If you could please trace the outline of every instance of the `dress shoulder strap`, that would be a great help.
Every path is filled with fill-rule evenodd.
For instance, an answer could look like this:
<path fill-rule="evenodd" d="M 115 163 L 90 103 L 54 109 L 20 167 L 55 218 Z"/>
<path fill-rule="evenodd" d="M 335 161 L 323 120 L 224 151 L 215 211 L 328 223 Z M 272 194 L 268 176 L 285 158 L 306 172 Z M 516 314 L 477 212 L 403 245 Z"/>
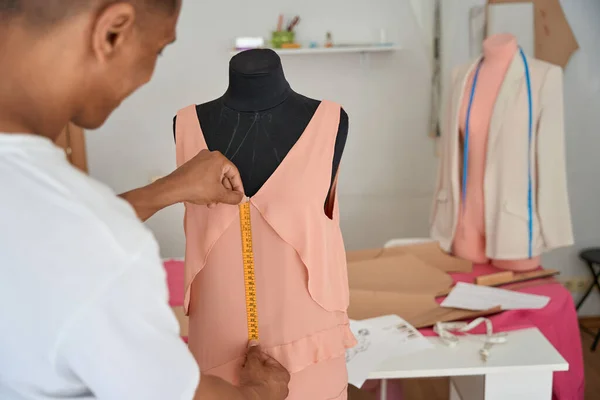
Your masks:
<path fill-rule="evenodd" d="M 196 105 L 191 105 L 182 109 L 177 113 L 177 117 L 175 130 L 176 140 L 176 150 L 177 166 L 180 166 L 196 155 L 201 151 L 207 149 L 207 147 L 196 111 Z"/>

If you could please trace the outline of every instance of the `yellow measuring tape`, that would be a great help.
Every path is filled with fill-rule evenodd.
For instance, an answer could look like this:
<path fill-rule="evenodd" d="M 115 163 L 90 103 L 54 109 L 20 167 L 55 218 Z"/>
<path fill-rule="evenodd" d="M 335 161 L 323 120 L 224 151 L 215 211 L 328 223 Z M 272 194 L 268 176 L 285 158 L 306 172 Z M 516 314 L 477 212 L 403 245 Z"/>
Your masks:
<path fill-rule="evenodd" d="M 240 210 L 241 237 L 242 239 L 242 254 L 244 274 L 246 305 L 247 315 L 248 335 L 249 340 L 259 341 L 259 335 L 257 301 L 255 277 L 254 257 L 252 235 L 250 207 L 250 202 L 245 202 L 239 206 Z"/>

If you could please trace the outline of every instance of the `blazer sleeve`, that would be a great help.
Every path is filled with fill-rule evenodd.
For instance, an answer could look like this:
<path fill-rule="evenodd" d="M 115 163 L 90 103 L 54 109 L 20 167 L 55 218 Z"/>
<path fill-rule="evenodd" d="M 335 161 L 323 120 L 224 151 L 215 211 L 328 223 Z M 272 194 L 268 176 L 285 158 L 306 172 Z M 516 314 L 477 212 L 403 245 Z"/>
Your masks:
<path fill-rule="evenodd" d="M 430 229 L 433 225 L 436 211 L 437 202 L 437 198 L 442 186 L 446 154 L 445 153 L 448 142 L 448 137 L 450 129 L 450 125 L 452 108 L 452 100 L 455 87 L 455 83 L 459 67 L 452 69 L 451 75 L 451 79 L 449 83 L 449 87 L 443 94 L 443 98 L 440 116 L 440 135 L 437 139 L 436 145 L 437 163 L 438 163 L 435 183 L 430 213 L 429 223 Z"/>
<path fill-rule="evenodd" d="M 541 111 L 537 133 L 537 207 L 540 220 L 541 232 L 547 250 L 572 245 L 574 242 L 567 184 L 563 92 L 563 73 L 560 67 L 552 66 L 547 73 L 541 91 Z"/>

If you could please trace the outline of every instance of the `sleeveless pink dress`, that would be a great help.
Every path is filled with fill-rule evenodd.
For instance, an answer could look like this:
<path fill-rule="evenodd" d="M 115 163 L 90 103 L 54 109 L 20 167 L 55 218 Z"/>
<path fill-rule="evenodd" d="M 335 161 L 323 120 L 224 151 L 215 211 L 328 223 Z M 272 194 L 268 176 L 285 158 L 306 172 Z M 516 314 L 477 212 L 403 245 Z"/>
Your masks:
<path fill-rule="evenodd" d="M 324 203 L 330 189 L 332 161 L 339 122 L 340 106 L 324 100 L 319 107 L 305 131 L 274 173 L 254 197 L 250 198 L 257 292 L 260 341 L 266 352 L 285 366 L 292 375 L 289 400 L 347 399 L 347 372 L 345 362 L 345 349 L 355 345 L 347 314 L 349 295 L 346 260 L 335 190 L 330 197 L 331 219 L 325 212 Z M 215 208 L 186 204 L 185 222 L 186 242 L 186 310 L 189 314 L 189 345 L 204 374 L 215 375 L 235 384 L 247 349 L 248 340 L 239 212 L 238 206 L 219 205 Z M 178 112 L 176 132 L 177 138 L 177 164 L 181 165 L 207 146 L 193 105 Z"/>

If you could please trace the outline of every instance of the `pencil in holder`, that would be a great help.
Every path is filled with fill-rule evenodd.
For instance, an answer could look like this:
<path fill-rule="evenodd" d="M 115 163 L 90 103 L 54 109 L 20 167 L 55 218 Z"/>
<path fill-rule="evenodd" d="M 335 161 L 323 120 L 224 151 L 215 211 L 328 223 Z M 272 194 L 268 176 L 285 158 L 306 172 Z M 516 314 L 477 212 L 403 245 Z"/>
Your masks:
<path fill-rule="evenodd" d="M 295 42 L 295 31 L 273 31 L 272 34 L 272 38 L 271 42 L 273 47 L 278 49 L 282 48 L 284 44 L 291 44 Z"/>

